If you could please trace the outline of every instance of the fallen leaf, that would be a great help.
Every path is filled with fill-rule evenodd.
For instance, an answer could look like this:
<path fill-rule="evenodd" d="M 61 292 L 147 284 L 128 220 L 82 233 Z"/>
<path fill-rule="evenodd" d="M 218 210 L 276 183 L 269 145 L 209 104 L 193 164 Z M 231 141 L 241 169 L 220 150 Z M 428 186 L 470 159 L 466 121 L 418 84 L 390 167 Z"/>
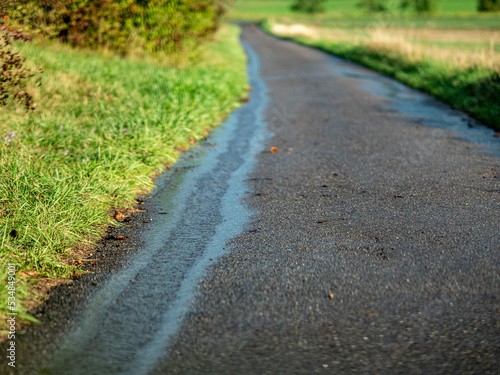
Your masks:
<path fill-rule="evenodd" d="M 131 220 L 130 216 L 127 216 L 122 213 L 123 212 L 117 211 L 114 215 L 115 220 L 117 220 L 119 222 L 130 222 Z"/>
<path fill-rule="evenodd" d="M 114 217 L 117 221 L 121 221 L 122 220 L 124 216 L 122 212 L 118 211 L 116 213 L 115 211 Z"/>
<path fill-rule="evenodd" d="M 395 198 L 404 198 L 404 196 L 402 195 L 394 195 Z"/>
<path fill-rule="evenodd" d="M 117 236 L 116 235 L 116 240 L 124 240 L 128 238 L 128 237 L 121 235 Z"/>
<path fill-rule="evenodd" d="M 364 315 L 366 316 L 364 317 L 371 318 L 376 316 L 376 314 L 374 313 L 368 313 Z"/>
<path fill-rule="evenodd" d="M 18 232 L 14 229 L 12 229 L 10 233 L 10 236 L 13 238 L 17 238 L 18 236 Z"/>
<path fill-rule="evenodd" d="M 316 222 L 319 224 L 323 223 L 327 223 L 330 221 L 326 220 L 324 220 Z"/>
<path fill-rule="evenodd" d="M 328 295 L 329 299 L 334 299 L 334 295 L 335 294 L 331 293 Z"/>
<path fill-rule="evenodd" d="M 21 276 L 25 276 L 32 277 L 37 276 L 37 272 L 33 270 L 29 271 L 21 271 L 17 273 L 17 274 Z"/>

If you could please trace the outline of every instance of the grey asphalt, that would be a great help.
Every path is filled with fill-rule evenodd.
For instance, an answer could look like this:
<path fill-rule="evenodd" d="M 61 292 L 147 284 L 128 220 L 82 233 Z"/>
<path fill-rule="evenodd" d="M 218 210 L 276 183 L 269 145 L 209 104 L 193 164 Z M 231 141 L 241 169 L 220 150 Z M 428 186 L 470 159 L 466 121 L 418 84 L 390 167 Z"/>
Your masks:
<path fill-rule="evenodd" d="M 309 48 L 269 36 L 252 26 L 244 27 L 242 39 L 260 56 L 260 76 L 269 88 L 265 117 L 272 135 L 261 147 L 256 166 L 247 177 L 248 190 L 243 202 L 254 212 L 243 233 L 230 241 L 228 253 L 212 266 L 199 286 L 192 308 L 156 374 L 500 374 L 500 145 L 492 130 L 485 129 L 427 96 L 363 68 Z M 267 151 L 276 146 L 278 152 Z"/>

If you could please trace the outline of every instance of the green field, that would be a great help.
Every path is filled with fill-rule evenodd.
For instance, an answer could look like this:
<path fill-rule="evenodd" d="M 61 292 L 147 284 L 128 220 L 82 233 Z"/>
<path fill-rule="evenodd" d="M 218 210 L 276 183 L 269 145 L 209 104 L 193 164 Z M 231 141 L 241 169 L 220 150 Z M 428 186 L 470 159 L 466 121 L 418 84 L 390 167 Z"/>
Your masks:
<path fill-rule="evenodd" d="M 256 19 L 265 18 L 271 16 L 277 16 L 296 17 L 297 15 L 290 11 L 290 5 L 294 0 L 238 0 L 235 6 L 229 13 L 227 17 L 231 19 Z M 343 16 L 358 17 L 365 15 L 363 11 L 356 6 L 359 0 L 326 0 L 326 13 L 317 16 L 316 18 L 329 18 L 333 17 L 338 18 Z M 441 0 L 437 16 L 469 16 L 476 13 L 477 1 L 473 0 Z"/>
<path fill-rule="evenodd" d="M 465 29 L 500 30 L 500 15 L 496 14 L 492 15 L 486 14 L 468 14 L 470 15 L 452 16 L 435 16 L 431 17 L 413 16 L 408 15 L 403 17 L 368 17 L 364 15 L 352 18 L 348 17 L 341 18 L 317 17 L 306 17 L 302 15 L 297 15 L 289 19 L 298 23 L 305 22 L 328 27 L 338 27 L 350 29 L 356 29 L 370 27 L 374 25 L 398 28 L 420 28 L 441 30 L 442 29 Z"/>
<path fill-rule="evenodd" d="M 70 262 L 75 259 L 72 251 L 96 239 L 103 234 L 107 226 L 117 224 L 110 215 L 111 208 L 133 208 L 138 194 L 151 188 L 154 176 L 176 161 L 182 149 L 188 149 L 193 141 L 203 138 L 233 110 L 247 91 L 244 53 L 238 42 L 238 28 L 226 26 L 219 31 L 216 42 L 207 44 L 180 67 L 171 67 L 156 56 L 137 58 L 122 58 L 109 53 L 77 50 L 56 43 L 44 45 L 33 43 L 18 46 L 29 64 L 44 69 L 41 87 L 29 87 L 38 105 L 36 112 L 28 114 L 18 106 L 10 105 L 0 111 L 0 274 L 5 281 L 6 262 L 16 263 L 18 277 L 17 302 L 33 298 L 26 283 L 43 278 L 69 277 L 77 268 Z M 0 285 L 0 309 L 4 313 L 8 310 L 6 284 Z M 0 328 L 7 322 L 2 316 Z"/>

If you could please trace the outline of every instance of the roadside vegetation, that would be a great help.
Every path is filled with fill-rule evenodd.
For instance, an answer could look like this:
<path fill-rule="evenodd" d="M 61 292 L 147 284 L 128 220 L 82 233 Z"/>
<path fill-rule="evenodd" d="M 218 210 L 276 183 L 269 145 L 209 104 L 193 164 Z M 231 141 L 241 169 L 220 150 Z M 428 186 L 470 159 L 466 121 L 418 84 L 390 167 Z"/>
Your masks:
<path fill-rule="evenodd" d="M 248 90 L 245 71 L 246 59 L 238 41 L 238 27 L 223 25 L 195 42 L 190 36 L 183 40 L 190 49 L 178 44 L 172 49 L 159 46 L 150 48 L 136 44 L 132 52 L 106 45 L 97 46 L 90 43 L 77 49 L 56 37 L 37 37 L 28 43 L 14 42 L 16 53 L 24 59 L 22 68 L 35 74 L 26 75 L 15 92 L 22 91 L 30 94 L 31 102 L 36 104 L 35 110 L 26 110 L 25 105 L 9 99 L 0 110 L 0 278 L 5 281 L 0 284 L 0 328 L 6 328 L 5 314 L 8 310 L 7 262 L 15 263 L 17 271 L 16 310 L 23 319 L 30 319 L 25 308 L 33 296 L 34 286 L 38 281 L 72 277 L 78 269 L 74 262 L 78 256 L 75 251 L 89 245 L 103 234 L 107 226 L 117 224 L 110 214 L 115 208 L 130 209 L 135 205 L 137 196 L 151 188 L 156 175 L 175 162 L 181 151 L 187 149 L 197 140 L 202 139 L 237 106 Z"/>
<path fill-rule="evenodd" d="M 413 87 L 429 93 L 448 103 L 455 108 L 468 113 L 483 123 L 500 131 L 500 13 L 495 11 L 496 2 L 469 0 L 416 1 L 384 0 L 345 1 L 331 0 L 325 2 L 325 12 L 313 16 L 293 12 L 290 1 L 270 1 L 265 8 L 271 11 L 264 17 L 259 17 L 265 30 L 279 36 L 289 38 L 372 68 L 397 79 Z M 250 15 L 264 14 L 264 6 L 259 0 L 241 0 L 230 15 L 237 18 L 245 18 Z M 478 12 L 478 8 L 486 11 L 485 6 L 492 12 Z"/>

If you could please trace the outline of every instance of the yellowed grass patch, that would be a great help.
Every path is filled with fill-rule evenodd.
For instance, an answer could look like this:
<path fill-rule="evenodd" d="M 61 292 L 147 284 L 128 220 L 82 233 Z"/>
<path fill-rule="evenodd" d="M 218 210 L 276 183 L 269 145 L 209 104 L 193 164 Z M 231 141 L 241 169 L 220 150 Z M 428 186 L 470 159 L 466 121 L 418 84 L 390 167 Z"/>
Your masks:
<path fill-rule="evenodd" d="M 500 53 L 496 50 L 500 41 L 500 30 L 450 30 L 403 28 L 390 28 L 382 26 L 377 26 L 355 29 L 328 28 L 302 24 L 287 24 L 272 22 L 271 26 L 274 33 L 281 36 L 295 37 L 299 36 L 317 40 L 324 39 L 334 41 L 365 45 L 372 49 L 393 52 L 397 52 L 414 61 L 419 61 L 423 59 L 431 59 L 445 62 L 453 67 L 464 68 L 476 66 L 500 70 Z"/>

